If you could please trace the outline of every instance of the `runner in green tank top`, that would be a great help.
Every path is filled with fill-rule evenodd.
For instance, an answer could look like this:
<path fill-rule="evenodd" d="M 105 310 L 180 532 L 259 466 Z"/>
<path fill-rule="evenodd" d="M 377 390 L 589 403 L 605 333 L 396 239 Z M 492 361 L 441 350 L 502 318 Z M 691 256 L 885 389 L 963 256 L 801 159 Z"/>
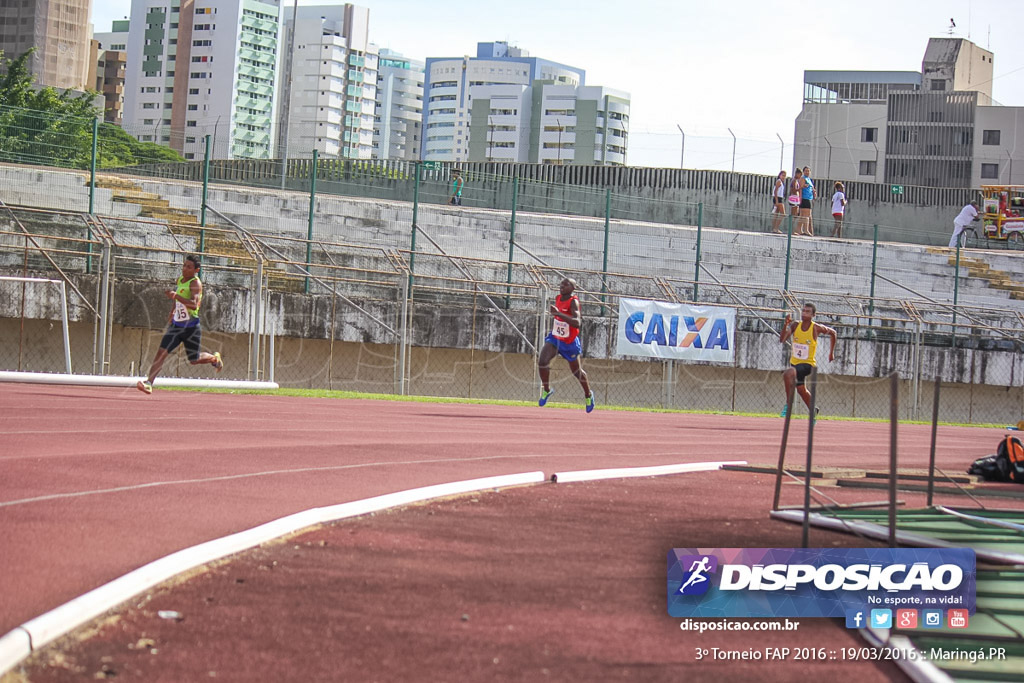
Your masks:
<path fill-rule="evenodd" d="M 165 290 L 165 295 L 174 302 L 174 307 L 170 313 L 167 328 L 146 380 L 142 380 L 137 383 L 137 388 L 147 394 L 152 394 L 154 380 L 159 373 L 168 355 L 176 349 L 178 345 L 184 345 L 189 362 L 193 365 L 211 364 L 218 373 L 224 368 L 220 352 L 212 354 L 200 351 L 201 339 L 201 331 L 199 314 L 203 293 L 202 284 L 198 276 L 200 261 L 196 255 L 187 255 L 182 266 L 182 275 L 177 281 L 175 290 Z"/>

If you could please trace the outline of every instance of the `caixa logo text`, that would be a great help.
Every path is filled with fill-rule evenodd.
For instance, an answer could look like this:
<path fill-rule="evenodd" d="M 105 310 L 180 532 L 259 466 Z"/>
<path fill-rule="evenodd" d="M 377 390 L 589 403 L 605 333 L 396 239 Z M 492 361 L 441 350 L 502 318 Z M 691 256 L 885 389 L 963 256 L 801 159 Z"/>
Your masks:
<path fill-rule="evenodd" d="M 893 592 L 919 590 L 930 591 L 949 591 L 960 587 L 964 577 L 963 570 L 955 564 L 943 564 L 933 568 L 924 562 L 910 565 L 902 564 L 881 565 L 877 564 L 856 564 L 848 565 L 828 564 L 817 566 L 806 564 L 774 564 L 753 566 L 733 564 L 720 565 L 719 590 L 775 591 L 782 590 L 796 590 L 802 585 L 811 585 L 822 591 L 882 591 Z"/>
<path fill-rule="evenodd" d="M 649 317 L 645 311 L 636 311 L 627 317 L 624 324 L 624 333 L 629 342 L 635 344 L 667 346 L 685 348 L 710 349 L 719 348 L 725 350 L 729 349 L 729 336 L 728 321 L 723 318 L 694 317 L 671 315 L 666 323 L 665 316 L 659 313 L 652 313 Z"/>

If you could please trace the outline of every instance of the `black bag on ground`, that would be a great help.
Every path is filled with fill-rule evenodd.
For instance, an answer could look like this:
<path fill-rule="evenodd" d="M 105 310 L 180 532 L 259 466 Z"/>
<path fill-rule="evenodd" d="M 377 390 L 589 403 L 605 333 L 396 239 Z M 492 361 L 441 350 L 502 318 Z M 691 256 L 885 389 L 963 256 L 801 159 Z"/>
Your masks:
<path fill-rule="evenodd" d="M 1014 482 L 1024 484 L 1024 447 L 1019 439 L 1008 434 L 998 445 L 996 454 L 977 459 L 968 469 L 966 473 L 978 476 L 987 481 Z"/>

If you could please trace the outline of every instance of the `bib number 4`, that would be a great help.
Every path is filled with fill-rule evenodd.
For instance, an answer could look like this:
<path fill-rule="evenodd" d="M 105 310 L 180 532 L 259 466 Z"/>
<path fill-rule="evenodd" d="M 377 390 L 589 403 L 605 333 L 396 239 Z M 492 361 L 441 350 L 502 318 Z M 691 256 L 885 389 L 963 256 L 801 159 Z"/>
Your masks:
<path fill-rule="evenodd" d="M 793 345 L 793 354 L 794 358 L 801 360 L 809 360 L 809 344 L 795 343 Z"/>

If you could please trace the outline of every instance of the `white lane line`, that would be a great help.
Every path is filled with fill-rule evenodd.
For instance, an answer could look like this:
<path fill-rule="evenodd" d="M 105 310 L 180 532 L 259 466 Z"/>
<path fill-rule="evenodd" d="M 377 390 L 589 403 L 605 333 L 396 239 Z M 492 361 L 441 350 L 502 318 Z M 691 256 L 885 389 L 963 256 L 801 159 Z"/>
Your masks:
<path fill-rule="evenodd" d="M 748 461 L 715 461 L 711 462 L 683 463 L 656 466 L 589 470 L 554 473 L 551 478 L 553 482 L 560 483 L 594 481 L 599 480 L 659 476 L 691 472 L 712 471 L 718 470 L 727 465 L 745 465 Z"/>
<path fill-rule="evenodd" d="M 537 454 L 503 455 L 399 461 L 383 461 L 343 465 L 282 469 L 203 478 L 161 481 L 99 489 L 51 494 L 7 501 L 0 501 L 0 508 L 46 501 L 132 491 L 150 488 L 206 483 L 272 476 L 316 472 L 324 472 L 398 465 L 407 466 L 411 465 L 486 461 L 490 460 L 544 458 L 554 457 L 563 458 L 634 457 L 636 455 L 618 455 L 596 456 L 592 453 L 583 453 L 571 455 L 564 454 L 556 456 L 545 453 Z M 651 454 L 646 457 L 679 456 L 678 452 L 670 454 Z"/>

